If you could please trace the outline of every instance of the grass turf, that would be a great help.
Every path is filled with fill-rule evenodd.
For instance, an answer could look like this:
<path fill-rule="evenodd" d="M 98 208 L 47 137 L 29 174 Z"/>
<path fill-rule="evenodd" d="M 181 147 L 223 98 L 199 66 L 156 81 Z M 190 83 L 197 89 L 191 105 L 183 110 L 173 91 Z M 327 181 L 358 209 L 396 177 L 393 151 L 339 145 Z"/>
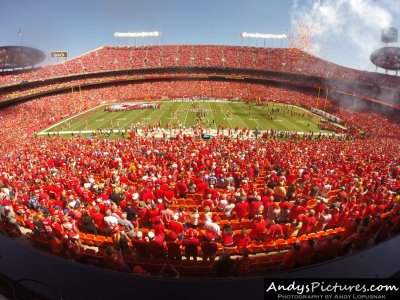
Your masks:
<path fill-rule="evenodd" d="M 206 111 L 202 122 L 203 128 L 207 128 L 216 129 L 220 126 L 233 129 L 235 128 L 244 129 L 242 128 L 265 130 L 311 132 L 318 132 L 322 131 L 318 128 L 319 118 L 313 117 L 310 113 L 303 109 L 295 106 L 271 103 L 266 106 L 259 106 L 242 102 L 219 102 L 207 101 L 173 102 L 161 101 L 161 107 L 158 109 L 149 109 L 115 112 L 109 112 L 104 110 L 104 106 L 82 114 L 60 123 L 42 132 L 84 131 L 89 130 L 105 129 L 111 126 L 115 129 L 129 129 L 131 125 L 140 122 L 146 124 L 153 125 L 160 121 L 163 128 L 168 124 L 181 123 L 187 128 L 194 126 L 196 123 L 196 116 L 198 114 L 190 109 L 205 109 Z"/>

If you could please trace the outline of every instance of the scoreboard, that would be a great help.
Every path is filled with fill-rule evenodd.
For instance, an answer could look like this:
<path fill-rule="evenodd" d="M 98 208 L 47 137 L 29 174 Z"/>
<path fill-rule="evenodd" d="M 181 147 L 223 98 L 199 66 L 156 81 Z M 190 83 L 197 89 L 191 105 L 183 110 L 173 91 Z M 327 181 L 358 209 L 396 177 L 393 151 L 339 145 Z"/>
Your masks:
<path fill-rule="evenodd" d="M 68 57 L 68 53 L 65 51 L 54 51 L 50 52 L 51 57 L 54 58 L 66 58 Z"/>

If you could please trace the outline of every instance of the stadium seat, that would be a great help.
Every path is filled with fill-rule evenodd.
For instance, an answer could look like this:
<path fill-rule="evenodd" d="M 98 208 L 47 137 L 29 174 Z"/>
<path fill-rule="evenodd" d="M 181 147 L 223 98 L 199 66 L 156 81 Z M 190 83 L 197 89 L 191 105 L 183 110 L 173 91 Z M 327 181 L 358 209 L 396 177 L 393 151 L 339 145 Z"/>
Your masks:
<path fill-rule="evenodd" d="M 98 235 L 94 237 L 93 242 L 94 242 L 94 246 L 99 247 L 105 247 L 105 242 L 106 238 L 103 236 Z"/>
<path fill-rule="evenodd" d="M 223 251 L 228 253 L 232 255 L 236 254 L 237 252 L 237 247 L 235 246 L 224 246 L 223 249 Z"/>

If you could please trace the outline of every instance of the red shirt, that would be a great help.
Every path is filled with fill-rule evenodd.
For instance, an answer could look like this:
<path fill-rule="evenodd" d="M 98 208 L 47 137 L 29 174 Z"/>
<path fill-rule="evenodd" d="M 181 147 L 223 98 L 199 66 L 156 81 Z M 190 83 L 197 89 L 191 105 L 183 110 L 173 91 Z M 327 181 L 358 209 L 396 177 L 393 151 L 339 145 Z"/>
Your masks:
<path fill-rule="evenodd" d="M 201 182 L 197 184 L 196 187 L 196 192 L 202 194 L 204 194 L 207 188 L 207 184 L 203 182 Z"/>
<path fill-rule="evenodd" d="M 306 233 L 307 234 L 311 232 L 316 224 L 316 220 L 314 216 L 308 216 L 304 218 L 303 219 L 303 224 L 301 230 L 302 234 Z"/>
<path fill-rule="evenodd" d="M 201 249 L 203 253 L 203 255 L 207 257 L 215 255 L 218 250 L 218 246 L 217 243 L 210 241 L 203 241 L 201 244 Z"/>
<path fill-rule="evenodd" d="M 240 203 L 239 203 L 235 206 L 234 210 L 236 211 L 237 217 L 241 219 L 246 217 L 248 215 L 249 203 L 245 201 Z"/>
<path fill-rule="evenodd" d="M 180 234 L 184 232 L 185 230 L 182 224 L 183 223 L 181 223 L 173 220 L 169 223 L 168 228 L 168 229 L 175 232 L 175 233 L 179 235 Z"/>
<path fill-rule="evenodd" d="M 272 224 L 270 227 L 268 235 L 268 239 L 272 239 L 282 237 L 283 235 L 283 230 L 281 225 L 279 224 Z"/>
<path fill-rule="evenodd" d="M 168 257 L 171 258 L 179 258 L 182 256 L 181 251 L 181 246 L 180 242 L 176 241 L 174 242 L 168 242 L 166 243 L 168 251 Z"/>
<path fill-rule="evenodd" d="M 223 231 L 222 234 L 222 243 L 224 246 L 229 245 L 233 245 L 234 243 L 233 234 L 225 234 L 225 231 Z"/>
<path fill-rule="evenodd" d="M 246 247 L 250 244 L 251 240 L 250 236 L 246 235 L 245 236 L 241 235 L 239 235 L 236 239 L 236 245 L 238 249 L 241 249 Z"/>
<path fill-rule="evenodd" d="M 172 201 L 175 196 L 175 192 L 172 190 L 168 190 L 167 191 L 166 190 L 164 194 L 165 198 L 169 201 Z"/>
<path fill-rule="evenodd" d="M 52 223 L 50 219 L 48 218 L 44 218 L 42 221 L 43 224 L 47 234 L 50 235 L 53 233 Z"/>
<path fill-rule="evenodd" d="M 249 208 L 249 212 L 250 216 L 254 216 L 259 208 L 264 204 L 260 201 L 252 201 Z"/>
<path fill-rule="evenodd" d="M 104 215 L 100 213 L 96 213 L 94 212 L 93 211 L 92 216 L 94 220 L 94 224 L 95 222 L 96 226 L 100 228 L 102 225 L 104 217 Z"/>
<path fill-rule="evenodd" d="M 121 254 L 119 252 L 115 252 L 110 255 L 106 255 L 105 260 L 106 265 L 113 270 L 121 270 L 123 269 L 125 265 Z"/>
<path fill-rule="evenodd" d="M 253 223 L 253 227 L 250 233 L 251 240 L 252 239 L 261 239 L 263 234 L 264 234 L 264 230 L 266 229 L 266 221 L 264 220 L 260 222 L 255 222 Z"/>

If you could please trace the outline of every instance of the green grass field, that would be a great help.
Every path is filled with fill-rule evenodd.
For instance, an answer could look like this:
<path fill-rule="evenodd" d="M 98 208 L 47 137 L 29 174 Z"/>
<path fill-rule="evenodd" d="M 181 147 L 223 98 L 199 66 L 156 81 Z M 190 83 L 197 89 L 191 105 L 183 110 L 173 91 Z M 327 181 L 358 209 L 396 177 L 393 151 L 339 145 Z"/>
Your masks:
<path fill-rule="evenodd" d="M 47 133 L 79 131 L 90 131 L 112 127 L 115 129 L 128 129 L 134 124 L 140 122 L 147 124 L 153 125 L 160 121 L 161 127 L 165 127 L 168 123 L 172 125 L 181 123 L 187 128 L 192 127 L 196 124 L 197 113 L 190 109 L 203 109 L 206 111 L 202 123 L 203 128 L 217 129 L 220 126 L 233 129 L 237 127 L 240 129 L 244 128 L 253 129 L 257 127 L 260 131 L 267 130 L 309 132 L 311 131 L 320 132 L 318 125 L 319 119 L 313 116 L 307 111 L 301 108 L 289 105 L 279 104 L 269 104 L 266 106 L 258 106 L 241 102 L 217 102 L 213 101 L 181 102 L 160 101 L 161 105 L 160 109 L 155 109 L 151 108 L 147 109 L 117 112 L 109 112 L 104 110 L 105 106 L 103 106 L 73 117 L 42 131 L 43 134 Z"/>

